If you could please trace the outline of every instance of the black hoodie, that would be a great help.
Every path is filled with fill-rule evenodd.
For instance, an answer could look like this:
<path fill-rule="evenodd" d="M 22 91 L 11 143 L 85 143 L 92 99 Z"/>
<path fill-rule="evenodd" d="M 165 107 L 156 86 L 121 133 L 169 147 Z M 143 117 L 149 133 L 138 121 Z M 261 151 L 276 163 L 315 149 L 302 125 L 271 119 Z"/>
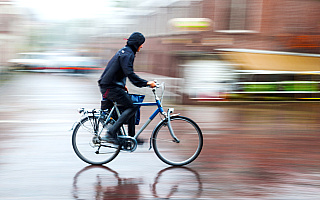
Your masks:
<path fill-rule="evenodd" d="M 120 49 L 112 58 L 108 63 L 105 69 L 98 82 L 100 87 L 105 88 L 121 87 L 124 88 L 126 84 L 126 76 L 133 84 L 138 87 L 143 87 L 147 86 L 147 81 L 141 78 L 135 74 L 133 69 L 133 65 L 135 54 L 140 46 L 144 43 L 145 39 L 143 35 L 138 32 L 134 32 L 128 39 L 127 44 L 124 48 Z"/>
<path fill-rule="evenodd" d="M 133 32 L 129 38 L 128 38 L 127 42 L 127 46 L 129 46 L 136 54 L 137 49 L 145 42 L 145 38 L 142 34 L 138 32 L 134 32 L 134 34 Z"/>

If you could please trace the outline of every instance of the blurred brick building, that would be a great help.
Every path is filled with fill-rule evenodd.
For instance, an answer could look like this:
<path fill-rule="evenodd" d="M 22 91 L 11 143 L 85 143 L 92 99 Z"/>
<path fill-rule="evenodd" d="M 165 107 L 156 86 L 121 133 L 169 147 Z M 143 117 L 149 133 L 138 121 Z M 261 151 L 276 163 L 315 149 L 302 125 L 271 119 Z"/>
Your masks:
<path fill-rule="evenodd" d="M 215 53 L 228 49 L 232 50 L 237 49 L 264 50 L 282 52 L 309 53 L 316 54 L 320 54 L 320 16 L 318 12 L 320 9 L 320 1 L 314 0 L 280 0 L 205 0 L 201 1 L 190 1 L 186 8 L 180 4 L 175 5 L 171 4 L 166 8 L 158 8 L 158 11 L 149 15 L 140 17 L 139 27 L 131 30 L 142 30 L 147 35 L 148 39 L 144 47 L 144 52 L 145 56 L 137 61 L 142 65 L 151 65 L 150 71 L 156 73 L 171 76 L 177 75 L 174 69 L 181 55 L 189 55 Z M 204 31 L 184 30 L 173 30 L 168 27 L 168 23 L 161 22 L 162 19 L 167 22 L 170 16 L 174 18 L 207 18 L 213 21 L 210 29 Z M 320 71 L 320 69 L 316 68 L 311 71 Z M 174 11 L 180 9 L 180 14 Z"/>
<path fill-rule="evenodd" d="M 2 70 L 6 70 L 8 60 L 15 57 L 20 48 L 26 43 L 26 32 L 28 31 L 29 27 L 28 28 L 29 22 L 25 22 L 29 19 L 27 14 L 23 12 L 23 10 L 19 8 L 13 0 L 1 0 L 0 3 L 0 74 Z"/>
<path fill-rule="evenodd" d="M 299 73 L 304 71 L 315 72 L 320 72 L 320 17 L 319 13 L 320 7 L 320 0 L 194 0 L 148 0 L 143 3 L 136 5 L 131 12 L 127 11 L 121 26 L 117 24 L 108 28 L 113 31 L 112 38 L 101 37 L 97 40 L 100 47 L 107 47 L 104 56 L 109 57 L 119 48 L 125 44 L 123 37 L 127 37 L 131 32 L 140 31 L 146 35 L 147 41 L 135 61 L 136 70 L 180 79 L 184 82 L 177 87 L 181 88 L 181 93 L 189 97 L 213 97 L 234 89 L 226 87 L 227 83 L 236 83 L 240 79 L 233 76 L 235 71 L 257 70 L 264 71 L 273 71 L 271 75 L 258 80 L 272 81 L 274 85 L 281 81 L 296 80 L 292 73 Z M 290 71 L 284 77 L 276 72 Z M 123 34 L 121 39 L 116 39 L 117 31 Z M 316 79 L 319 83 L 320 77 L 317 73 Z M 302 79 L 314 81 L 313 78 Z M 315 91 L 317 99 L 319 91 Z M 209 25 L 202 25 L 209 21 Z M 275 95 L 280 91 L 274 91 Z"/>

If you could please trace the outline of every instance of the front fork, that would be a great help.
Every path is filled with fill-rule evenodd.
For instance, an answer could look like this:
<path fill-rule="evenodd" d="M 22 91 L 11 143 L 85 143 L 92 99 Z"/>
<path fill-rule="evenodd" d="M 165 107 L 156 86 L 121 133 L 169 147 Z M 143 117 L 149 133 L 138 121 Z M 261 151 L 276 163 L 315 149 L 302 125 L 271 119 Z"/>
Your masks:
<path fill-rule="evenodd" d="M 180 143 L 180 141 L 175 135 L 171 125 L 171 117 L 173 116 L 170 114 L 174 112 L 174 108 L 169 108 L 167 112 L 168 113 L 162 113 L 164 117 L 166 118 L 162 120 L 155 128 L 151 136 L 150 141 L 150 146 L 149 151 L 152 147 L 152 141 L 154 138 L 154 134 L 156 130 L 157 130 L 161 123 L 165 122 L 167 126 L 171 136 L 173 139 L 172 141 L 176 143 Z M 174 115 L 178 115 L 180 114 L 176 114 Z"/>
<path fill-rule="evenodd" d="M 170 116 L 171 118 L 171 113 L 175 112 L 174 111 L 174 108 L 169 108 L 167 114 L 167 123 L 169 131 L 171 135 L 174 140 L 173 141 L 177 143 L 180 143 L 180 141 L 175 135 L 171 125 L 171 121 Z"/>

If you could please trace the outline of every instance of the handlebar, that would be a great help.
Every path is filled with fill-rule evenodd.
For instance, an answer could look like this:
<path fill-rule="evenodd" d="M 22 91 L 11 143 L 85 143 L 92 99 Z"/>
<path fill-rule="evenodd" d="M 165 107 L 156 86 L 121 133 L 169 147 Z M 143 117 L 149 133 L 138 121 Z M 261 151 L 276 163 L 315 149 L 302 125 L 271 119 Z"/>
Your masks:
<path fill-rule="evenodd" d="M 164 94 L 165 88 L 165 84 L 163 81 L 161 84 L 156 81 L 158 80 L 154 80 L 154 81 L 156 85 L 156 87 L 152 88 L 152 91 L 154 95 L 156 100 L 157 100 L 157 99 L 161 101 L 159 102 L 162 102 Z M 161 98 L 158 97 L 156 91 L 157 88 L 159 88 L 162 87 L 162 91 Z"/>
<path fill-rule="evenodd" d="M 156 84 L 156 88 L 160 88 L 161 84 L 156 81 L 158 80 L 154 80 L 155 84 Z M 162 84 L 164 84 L 163 82 Z"/>

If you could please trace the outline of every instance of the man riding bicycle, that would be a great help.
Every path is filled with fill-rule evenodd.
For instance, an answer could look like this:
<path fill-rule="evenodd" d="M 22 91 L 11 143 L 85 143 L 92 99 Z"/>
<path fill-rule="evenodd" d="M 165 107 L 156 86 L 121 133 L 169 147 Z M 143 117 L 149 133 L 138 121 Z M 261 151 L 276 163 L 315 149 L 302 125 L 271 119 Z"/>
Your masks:
<path fill-rule="evenodd" d="M 101 139 L 108 142 L 112 142 L 117 143 L 117 133 L 122 125 L 126 122 L 128 122 L 128 134 L 133 137 L 135 134 L 135 114 L 139 107 L 133 104 L 133 102 L 127 92 L 126 82 L 127 76 L 134 86 L 141 87 L 147 87 L 145 86 L 155 87 L 156 85 L 154 81 L 147 81 L 141 78 L 134 73 L 133 64 L 135 57 L 136 52 L 139 52 L 142 46 L 145 41 L 145 37 L 140 32 L 135 32 L 128 38 L 126 46 L 119 50 L 111 59 L 108 63 L 98 82 L 99 83 L 100 91 L 103 97 L 103 101 L 101 101 L 101 109 L 104 109 L 110 105 L 110 103 L 115 102 L 122 105 L 123 111 L 121 115 L 118 119 L 113 126 L 109 127 L 105 135 Z"/>

